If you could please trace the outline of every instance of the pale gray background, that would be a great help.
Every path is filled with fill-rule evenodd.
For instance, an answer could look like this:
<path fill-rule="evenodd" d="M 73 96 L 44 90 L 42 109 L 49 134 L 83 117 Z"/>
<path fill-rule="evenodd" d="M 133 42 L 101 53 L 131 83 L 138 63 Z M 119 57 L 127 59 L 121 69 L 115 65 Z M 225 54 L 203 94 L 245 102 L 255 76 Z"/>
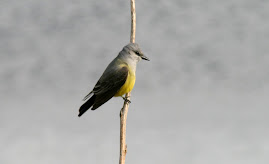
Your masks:
<path fill-rule="evenodd" d="M 168 163 L 177 164 L 269 164 L 269 104 L 268 100 L 269 92 L 269 0 L 137 0 L 137 41 L 146 55 L 150 58 L 151 62 L 140 62 L 137 71 L 137 79 L 128 116 L 127 135 L 128 150 L 126 163 L 131 164 L 162 164 Z M 94 112 L 90 111 L 80 118 L 77 117 L 79 106 L 83 103 L 81 99 L 90 91 L 107 65 L 129 41 L 130 25 L 130 13 L 129 0 L 100 0 L 96 1 L 86 0 L 0 0 L 0 109 L 0 164 L 99 164 L 118 163 L 119 153 L 119 112 L 124 100 L 120 98 L 114 98 Z"/>

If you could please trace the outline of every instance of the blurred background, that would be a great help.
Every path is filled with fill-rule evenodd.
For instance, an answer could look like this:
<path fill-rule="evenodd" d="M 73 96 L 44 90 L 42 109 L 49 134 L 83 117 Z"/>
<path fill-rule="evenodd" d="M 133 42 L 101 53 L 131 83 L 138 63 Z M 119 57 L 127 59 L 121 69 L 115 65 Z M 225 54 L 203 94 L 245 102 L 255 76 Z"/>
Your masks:
<path fill-rule="evenodd" d="M 269 55 L 269 1 L 263 0 L 165 0 L 152 0 L 144 1 L 136 0 L 137 26 L 136 41 L 144 52 L 152 60 L 149 62 L 141 61 L 137 68 L 137 80 L 132 94 L 127 123 L 127 137 L 128 151 L 126 160 L 127 164 L 148 163 L 161 164 L 166 163 L 181 164 L 268 164 L 269 160 L 269 104 L 268 100 L 269 92 Z M 130 35 L 130 0 L 100 1 L 86 0 L 48 0 L 44 1 L 28 0 L 0 0 L 0 7 L 0 123 L 0 164 L 57 164 L 61 163 L 70 164 L 97 164 L 118 163 L 119 155 L 119 113 L 124 101 L 120 98 L 114 98 L 96 111 L 89 111 L 80 118 L 77 117 L 82 98 L 89 93 L 108 64 L 129 41 Z"/>

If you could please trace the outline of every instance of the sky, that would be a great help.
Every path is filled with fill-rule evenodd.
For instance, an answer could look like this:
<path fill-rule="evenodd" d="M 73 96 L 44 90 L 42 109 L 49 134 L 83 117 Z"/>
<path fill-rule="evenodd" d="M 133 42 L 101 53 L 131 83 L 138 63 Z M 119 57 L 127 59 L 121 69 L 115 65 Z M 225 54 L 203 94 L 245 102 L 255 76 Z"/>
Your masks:
<path fill-rule="evenodd" d="M 169 0 L 165 1 L 155 0 L 136 1 L 137 24 L 136 41 L 146 56 L 150 58 L 150 62 L 141 61 L 137 66 L 136 83 L 132 93 L 127 122 L 127 143 L 128 147 L 126 164 L 147 163 L 221 164 L 267 164 L 269 160 L 269 123 L 268 119 L 269 71 L 269 45 L 269 2 L 262 0 L 225 0 Z M 77 116 L 83 97 L 90 92 L 106 67 L 130 40 L 130 4 L 127 0 L 106 1 L 76 0 L 49 0 L 45 1 L 25 0 L 0 0 L 0 108 L 0 164 L 61 163 L 94 163 L 98 164 L 117 163 L 119 159 L 119 113 L 124 101 L 120 98 L 114 98 L 95 111 L 89 111 L 79 118 Z"/>

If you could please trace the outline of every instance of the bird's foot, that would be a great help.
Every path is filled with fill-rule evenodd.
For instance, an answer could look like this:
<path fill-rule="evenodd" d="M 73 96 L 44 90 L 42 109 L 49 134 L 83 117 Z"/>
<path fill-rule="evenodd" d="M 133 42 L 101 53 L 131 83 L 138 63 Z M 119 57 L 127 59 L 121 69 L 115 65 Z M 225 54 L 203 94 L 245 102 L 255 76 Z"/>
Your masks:
<path fill-rule="evenodd" d="M 121 96 L 125 102 L 130 104 L 132 102 L 128 99 L 129 97 L 130 96 L 126 97 L 125 97 Z"/>

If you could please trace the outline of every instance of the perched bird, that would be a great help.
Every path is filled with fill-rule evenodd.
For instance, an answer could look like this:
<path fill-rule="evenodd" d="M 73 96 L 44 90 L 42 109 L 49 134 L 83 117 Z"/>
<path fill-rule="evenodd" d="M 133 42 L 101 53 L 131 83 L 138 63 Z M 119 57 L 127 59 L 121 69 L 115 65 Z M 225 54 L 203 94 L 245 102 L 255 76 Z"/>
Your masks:
<path fill-rule="evenodd" d="M 120 96 L 127 100 L 122 96 L 129 92 L 133 89 L 135 83 L 136 75 L 135 77 L 136 67 L 137 63 L 142 59 L 150 61 L 142 52 L 139 47 L 137 43 L 130 43 L 125 46 L 115 59 L 109 64 L 100 78 L 93 89 L 83 100 L 88 100 L 80 107 L 78 116 L 80 117 L 82 115 L 91 107 L 91 110 L 95 110 L 109 100 L 114 96 L 116 97 Z"/>

